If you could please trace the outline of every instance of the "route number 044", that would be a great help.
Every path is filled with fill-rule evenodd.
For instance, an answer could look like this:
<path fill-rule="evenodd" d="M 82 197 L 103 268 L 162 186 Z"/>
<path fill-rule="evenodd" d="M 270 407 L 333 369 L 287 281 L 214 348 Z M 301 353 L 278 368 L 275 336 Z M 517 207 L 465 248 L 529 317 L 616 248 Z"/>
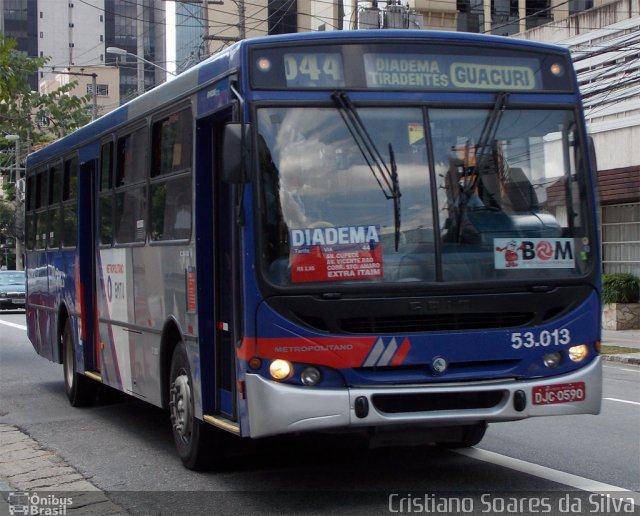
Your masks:
<path fill-rule="evenodd" d="M 287 81 L 298 80 L 301 76 L 314 83 L 321 82 L 326 80 L 337 82 L 342 80 L 342 67 L 339 55 L 329 54 L 289 54 L 285 56 L 285 72 Z"/>
<path fill-rule="evenodd" d="M 544 347 L 566 345 L 571 342 L 570 330 L 563 328 L 551 331 L 545 330 L 539 332 L 515 332 L 511 333 L 511 347 L 515 349 L 525 348 Z"/>

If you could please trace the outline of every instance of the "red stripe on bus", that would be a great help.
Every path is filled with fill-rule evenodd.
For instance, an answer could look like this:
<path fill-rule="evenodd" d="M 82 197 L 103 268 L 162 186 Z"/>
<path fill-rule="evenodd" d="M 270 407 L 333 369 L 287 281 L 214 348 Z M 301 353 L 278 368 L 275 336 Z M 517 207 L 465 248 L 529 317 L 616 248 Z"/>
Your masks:
<path fill-rule="evenodd" d="M 394 366 L 401 365 L 403 362 L 411 347 L 410 343 L 408 338 L 405 338 L 402 344 L 399 349 L 394 356 L 390 363 L 390 366 Z"/>

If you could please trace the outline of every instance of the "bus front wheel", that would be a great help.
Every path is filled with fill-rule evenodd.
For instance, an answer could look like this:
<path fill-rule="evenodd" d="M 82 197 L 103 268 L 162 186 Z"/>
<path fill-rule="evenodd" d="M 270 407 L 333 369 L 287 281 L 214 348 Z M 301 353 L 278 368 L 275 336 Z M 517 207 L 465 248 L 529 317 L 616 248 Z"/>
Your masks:
<path fill-rule="evenodd" d="M 211 431 L 204 422 L 195 417 L 193 393 L 193 379 L 184 342 L 180 342 L 175 349 L 171 361 L 169 391 L 169 404 L 173 435 L 178 453 L 185 467 L 192 470 L 200 470 L 209 467 L 211 448 Z"/>
<path fill-rule="evenodd" d="M 63 335 L 63 369 L 65 385 L 65 390 L 70 403 L 74 407 L 88 406 L 94 402 L 96 397 L 98 384 L 85 376 L 76 372 L 76 360 L 72 328 L 70 319 L 66 318 Z"/>

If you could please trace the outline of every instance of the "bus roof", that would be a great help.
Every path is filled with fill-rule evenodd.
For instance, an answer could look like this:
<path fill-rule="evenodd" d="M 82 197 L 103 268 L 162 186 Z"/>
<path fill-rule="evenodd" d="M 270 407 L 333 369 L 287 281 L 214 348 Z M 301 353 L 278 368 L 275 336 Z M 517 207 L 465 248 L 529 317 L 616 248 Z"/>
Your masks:
<path fill-rule="evenodd" d="M 371 40 L 379 41 L 384 40 L 409 40 L 429 42 L 442 42 L 477 45 L 488 44 L 494 44 L 518 47 L 522 49 L 528 48 L 532 50 L 570 54 L 568 49 L 558 45 L 502 36 L 450 31 L 408 30 L 369 29 L 367 30 L 331 31 L 321 32 L 310 32 L 276 35 L 258 37 L 245 40 L 233 45 L 284 44 L 298 42 L 322 40 L 341 42 Z"/>

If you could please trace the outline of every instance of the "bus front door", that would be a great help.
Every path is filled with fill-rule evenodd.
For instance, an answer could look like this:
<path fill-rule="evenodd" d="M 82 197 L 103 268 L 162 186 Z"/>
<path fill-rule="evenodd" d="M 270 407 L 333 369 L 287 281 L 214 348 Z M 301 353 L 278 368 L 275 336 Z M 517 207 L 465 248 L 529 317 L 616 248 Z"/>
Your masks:
<path fill-rule="evenodd" d="M 239 332 L 237 325 L 238 299 L 239 291 L 236 279 L 239 275 L 239 258 L 236 251 L 237 241 L 237 227 L 235 220 L 232 194 L 234 188 L 219 180 L 214 187 L 216 195 L 214 251 L 216 259 L 215 274 L 215 292 L 216 298 L 214 303 L 217 323 L 216 334 L 216 369 L 219 412 L 232 419 L 236 420 L 235 385 L 235 342 Z"/>
<path fill-rule="evenodd" d="M 195 177 L 195 190 L 196 208 L 195 215 L 197 271 L 212 271 L 198 274 L 198 314 L 203 414 L 209 422 L 222 422 L 223 428 L 230 428 L 227 423 L 232 422 L 232 428 L 238 420 L 236 394 L 236 371 L 235 348 L 241 333 L 239 329 L 239 294 L 238 283 L 239 273 L 238 230 L 234 213 L 236 188 L 220 180 L 220 152 L 223 126 L 230 114 L 199 121 L 196 133 L 196 148 L 204 151 L 197 153 Z M 214 397 L 205 393 L 215 393 Z"/>

